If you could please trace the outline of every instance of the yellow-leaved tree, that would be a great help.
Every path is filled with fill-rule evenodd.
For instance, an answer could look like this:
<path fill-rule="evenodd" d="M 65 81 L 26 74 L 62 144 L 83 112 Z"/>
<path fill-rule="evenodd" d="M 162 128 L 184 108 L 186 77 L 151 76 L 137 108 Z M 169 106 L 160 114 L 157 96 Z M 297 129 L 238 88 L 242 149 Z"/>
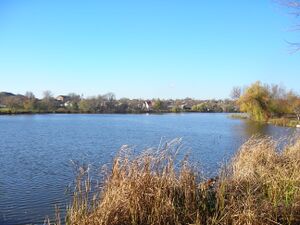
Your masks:
<path fill-rule="evenodd" d="M 244 112 L 248 113 L 250 117 L 254 120 L 259 121 L 267 121 L 271 116 L 271 112 L 269 106 L 271 102 L 271 98 L 268 86 L 261 84 L 261 82 L 257 81 L 245 90 L 238 100 L 238 103 L 242 112 Z"/>

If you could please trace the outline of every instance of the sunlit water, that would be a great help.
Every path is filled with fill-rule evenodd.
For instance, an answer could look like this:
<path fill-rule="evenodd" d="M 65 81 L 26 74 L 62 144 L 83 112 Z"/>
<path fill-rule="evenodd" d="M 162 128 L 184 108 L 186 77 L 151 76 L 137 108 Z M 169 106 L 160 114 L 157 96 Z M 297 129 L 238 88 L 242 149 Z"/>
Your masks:
<path fill-rule="evenodd" d="M 212 175 L 216 173 L 221 163 L 229 159 L 243 142 L 253 135 L 268 135 L 277 138 L 294 134 L 296 129 L 278 127 L 248 122 L 244 120 L 230 119 L 227 114 L 191 114 L 139 115 L 40 115 L 0 116 L 0 225 L 43 224 L 46 215 L 53 216 L 54 205 L 58 203 L 63 209 L 68 201 L 65 191 L 74 178 L 74 171 L 72 167 L 71 160 L 89 164 L 95 170 L 105 163 L 109 163 L 115 154 L 123 144 L 134 146 L 138 150 L 148 147 L 158 146 L 161 140 L 165 141 L 179 137 L 183 138 L 182 154 L 189 153 L 192 161 L 199 164 L 208 175 Z"/>

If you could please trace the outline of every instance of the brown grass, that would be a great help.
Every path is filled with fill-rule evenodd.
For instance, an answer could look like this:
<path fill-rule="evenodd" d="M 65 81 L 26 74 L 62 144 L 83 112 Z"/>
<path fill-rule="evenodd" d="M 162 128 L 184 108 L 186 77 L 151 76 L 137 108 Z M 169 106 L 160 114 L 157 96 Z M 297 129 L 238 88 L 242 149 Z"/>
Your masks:
<path fill-rule="evenodd" d="M 242 146 L 229 165 L 222 170 L 218 178 L 205 180 L 200 178 L 198 172 L 189 164 L 187 159 L 183 160 L 180 165 L 175 164 L 178 147 L 178 142 L 174 141 L 156 150 L 147 150 L 137 156 L 131 154 L 128 149 L 124 149 L 115 157 L 113 165 L 106 177 L 105 183 L 92 194 L 88 174 L 83 170 L 79 173 L 72 203 L 67 210 L 67 215 L 65 219 L 66 224 L 79 225 L 125 225 L 133 224 L 137 225 L 158 224 L 166 225 L 201 224 L 211 225 L 216 224 L 240 225 L 245 224 L 286 224 L 293 225 L 300 224 L 300 140 L 289 146 L 282 152 L 277 151 L 277 143 L 269 138 L 252 138 Z M 58 216 L 56 224 L 61 224 Z"/>
<path fill-rule="evenodd" d="M 299 123 L 300 122 L 294 119 L 288 118 L 273 118 L 269 120 L 268 123 L 278 126 L 291 127 L 296 127 Z"/>

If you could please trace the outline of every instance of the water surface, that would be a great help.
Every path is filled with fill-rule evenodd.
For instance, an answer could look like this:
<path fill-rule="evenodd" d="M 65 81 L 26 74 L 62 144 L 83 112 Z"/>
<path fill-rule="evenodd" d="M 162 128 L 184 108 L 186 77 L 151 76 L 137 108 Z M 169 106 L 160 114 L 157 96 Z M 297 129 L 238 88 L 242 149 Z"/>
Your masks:
<path fill-rule="evenodd" d="M 195 162 L 199 162 L 203 169 L 209 174 L 215 174 L 219 166 L 224 160 L 229 159 L 243 142 L 253 135 L 269 135 L 277 138 L 293 134 L 297 130 L 289 128 L 277 127 L 228 118 L 228 114 L 198 114 L 191 113 L 187 114 L 139 115 L 71 115 L 66 114 L 0 116 L 0 225 L 42 224 L 46 215 L 53 215 L 54 203 L 63 206 L 67 201 L 65 190 L 72 181 L 74 177 L 71 160 L 89 164 L 93 169 L 98 168 L 105 163 L 111 162 L 113 156 L 124 143 L 134 147 L 138 150 L 146 147 L 157 146 L 161 140 L 169 140 L 179 137 L 183 138 L 183 151 L 190 153 L 191 159 Z"/>

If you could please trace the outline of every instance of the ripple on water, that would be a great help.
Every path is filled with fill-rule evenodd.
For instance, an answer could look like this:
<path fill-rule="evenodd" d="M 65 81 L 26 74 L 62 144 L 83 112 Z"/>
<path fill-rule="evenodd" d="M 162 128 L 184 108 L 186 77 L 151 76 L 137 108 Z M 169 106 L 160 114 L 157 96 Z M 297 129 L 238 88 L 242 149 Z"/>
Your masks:
<path fill-rule="evenodd" d="M 203 168 L 211 174 L 216 172 L 220 162 L 231 157 L 243 141 L 255 134 L 262 134 L 277 137 L 293 133 L 296 129 L 290 129 L 245 122 L 246 121 L 229 119 L 226 114 L 191 114 L 145 115 L 37 115 L 0 116 L 0 163 L 1 167 L 0 180 L 0 225 L 42 224 L 46 215 L 53 216 L 54 205 L 58 203 L 63 210 L 64 204 L 69 201 L 65 193 L 66 188 L 75 178 L 70 160 L 91 164 L 94 171 L 105 163 L 111 162 L 113 156 L 124 143 L 139 149 L 152 146 L 157 146 L 161 139 L 168 140 L 178 137 L 183 137 L 184 151 L 189 151 L 191 159 L 195 162 L 200 161 Z"/>

